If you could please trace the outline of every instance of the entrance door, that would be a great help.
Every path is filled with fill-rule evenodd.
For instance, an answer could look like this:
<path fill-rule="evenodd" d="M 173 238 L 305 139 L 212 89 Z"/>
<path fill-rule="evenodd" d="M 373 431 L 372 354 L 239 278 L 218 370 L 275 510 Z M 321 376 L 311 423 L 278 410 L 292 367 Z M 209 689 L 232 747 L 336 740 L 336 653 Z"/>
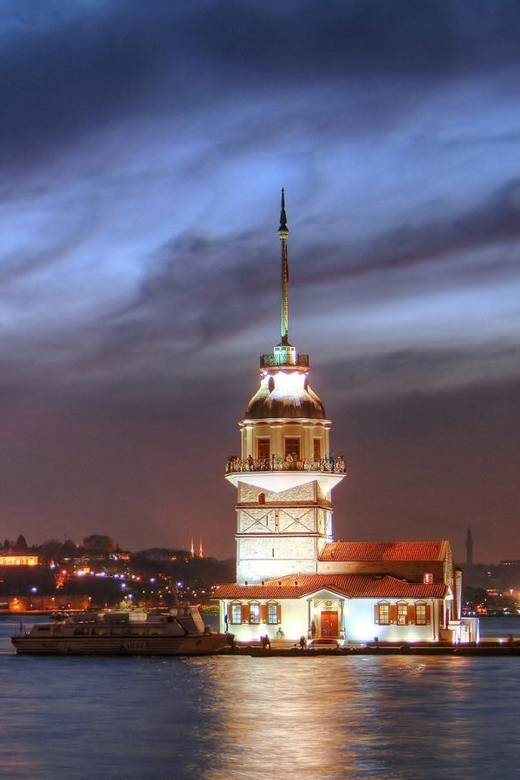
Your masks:
<path fill-rule="evenodd" d="M 321 611 L 321 636 L 324 638 L 336 638 L 338 635 L 338 611 Z"/>

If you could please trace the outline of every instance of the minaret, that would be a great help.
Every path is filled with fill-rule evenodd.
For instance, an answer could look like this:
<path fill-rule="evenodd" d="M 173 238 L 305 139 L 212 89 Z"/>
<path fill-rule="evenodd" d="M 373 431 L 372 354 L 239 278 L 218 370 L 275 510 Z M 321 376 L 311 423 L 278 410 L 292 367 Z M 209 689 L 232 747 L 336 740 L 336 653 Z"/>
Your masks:
<path fill-rule="evenodd" d="M 237 526 L 236 541 L 237 563 L 237 583 L 257 582 L 295 573 L 316 573 L 319 555 L 325 544 L 332 541 L 332 517 L 331 490 L 345 477 L 345 462 L 342 456 L 334 457 L 330 454 L 329 435 L 331 423 L 327 418 L 322 402 L 309 385 L 309 357 L 300 353 L 289 343 L 289 277 L 287 243 L 289 233 L 285 208 L 285 195 L 283 189 L 278 233 L 281 243 L 281 315 L 280 342 L 271 353 L 260 357 L 260 388 L 249 402 L 243 419 L 238 423 L 241 430 L 241 455 L 228 460 L 226 477 L 237 489 Z"/>
<path fill-rule="evenodd" d="M 466 544 L 465 542 L 466 550 L 466 565 L 469 569 L 473 564 L 473 542 L 472 535 L 470 527 L 467 531 Z"/>

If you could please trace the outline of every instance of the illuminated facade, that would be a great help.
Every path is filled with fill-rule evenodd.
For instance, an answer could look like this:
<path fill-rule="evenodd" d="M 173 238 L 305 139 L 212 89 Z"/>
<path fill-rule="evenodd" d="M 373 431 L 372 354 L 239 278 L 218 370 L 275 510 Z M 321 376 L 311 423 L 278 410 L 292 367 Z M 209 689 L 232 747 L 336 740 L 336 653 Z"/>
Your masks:
<path fill-rule="evenodd" d="M 244 417 L 239 423 L 241 434 L 240 454 L 227 460 L 226 478 L 237 490 L 236 583 L 219 586 L 215 595 L 220 599 L 221 629 L 232 631 L 238 640 L 251 641 L 267 635 L 271 641 L 328 638 L 354 642 L 379 641 L 430 641 L 475 639 L 475 627 L 460 620 L 461 583 L 448 542 L 333 542 L 332 490 L 346 475 L 345 457 L 330 452 L 330 423 L 321 400 L 309 385 L 309 359 L 289 343 L 289 325 L 287 227 L 283 189 L 279 234 L 281 242 L 281 314 L 280 341 L 271 354 L 260 357 L 260 387 L 247 406 Z"/>
<path fill-rule="evenodd" d="M 10 554 L 0 555 L 0 566 L 37 566 L 39 563 L 39 558 L 37 555 L 21 554 L 14 553 Z"/>

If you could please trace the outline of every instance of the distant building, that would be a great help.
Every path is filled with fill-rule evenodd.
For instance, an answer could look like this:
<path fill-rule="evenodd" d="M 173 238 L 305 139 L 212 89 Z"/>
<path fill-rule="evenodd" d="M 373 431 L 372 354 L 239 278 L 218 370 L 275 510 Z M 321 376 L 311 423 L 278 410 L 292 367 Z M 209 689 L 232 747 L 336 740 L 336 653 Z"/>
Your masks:
<path fill-rule="evenodd" d="M 39 558 L 37 555 L 13 552 L 11 553 L 6 553 L 0 554 L 0 566 L 35 566 L 39 565 Z"/>
<path fill-rule="evenodd" d="M 237 489 L 236 582 L 222 585 L 214 592 L 220 603 L 221 628 L 235 633 L 237 640 L 250 641 L 268 635 L 271 641 L 330 637 L 352 642 L 383 641 L 468 641 L 476 638 L 476 621 L 461 620 L 461 573 L 455 570 L 449 541 L 426 542 L 334 542 L 333 531 L 332 491 L 347 475 L 344 456 L 332 453 L 329 440 L 331 425 L 322 402 L 309 383 L 309 359 L 289 343 L 287 223 L 283 192 L 279 236 L 281 243 L 281 338 L 272 353 L 260 357 L 260 387 L 249 403 L 239 426 L 241 433 L 240 454 L 227 459 L 226 478 Z"/>

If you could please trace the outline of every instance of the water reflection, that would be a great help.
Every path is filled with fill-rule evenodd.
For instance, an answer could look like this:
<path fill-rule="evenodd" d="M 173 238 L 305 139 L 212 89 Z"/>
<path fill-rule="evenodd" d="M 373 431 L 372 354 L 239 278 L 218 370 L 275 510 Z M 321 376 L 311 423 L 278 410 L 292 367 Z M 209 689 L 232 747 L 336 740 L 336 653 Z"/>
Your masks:
<path fill-rule="evenodd" d="M 513 753 L 519 751 L 502 746 L 500 755 L 489 754 L 484 702 L 475 695 L 481 683 L 493 685 L 493 681 L 486 676 L 482 659 L 428 658 L 415 661 L 389 657 L 359 657 L 340 659 L 235 659 L 218 665 L 218 687 L 226 691 L 225 697 L 218 702 L 217 727 L 220 734 L 218 751 L 202 775 L 205 780 L 254 780 L 267 777 L 350 778 L 376 777 L 393 778 L 474 778 L 487 776 L 515 777 Z M 483 730 L 487 734 L 484 742 L 476 743 Z M 520 665 L 515 665 L 515 676 L 518 681 Z"/>
<path fill-rule="evenodd" d="M 520 719 L 520 658 L 419 657 L 253 658 L 230 657 L 193 659 L 55 658 L 17 657 L 12 654 L 0 655 L 0 764 L 2 777 L 12 780 L 85 779 L 121 780 L 278 780 L 286 778 L 434 780 L 492 777 L 504 780 L 517 777 L 520 754 L 515 725 Z M 7 651 L 9 634 L 17 628 L 17 621 L 0 622 L 0 646 Z"/>

